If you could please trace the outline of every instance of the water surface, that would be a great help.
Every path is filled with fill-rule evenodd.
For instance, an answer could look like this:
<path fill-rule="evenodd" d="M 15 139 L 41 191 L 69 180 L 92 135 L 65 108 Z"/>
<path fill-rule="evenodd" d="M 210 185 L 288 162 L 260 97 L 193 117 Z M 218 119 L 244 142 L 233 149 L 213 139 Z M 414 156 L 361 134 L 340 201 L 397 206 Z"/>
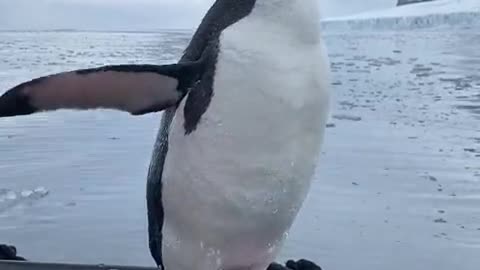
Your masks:
<path fill-rule="evenodd" d="M 466 29 L 443 29 L 438 31 L 327 33 L 326 37 L 332 64 L 333 77 L 332 88 L 335 93 L 334 105 L 317 174 L 309 196 L 291 232 L 280 259 L 304 257 L 317 261 L 326 269 L 433 269 L 440 270 L 453 269 L 474 270 L 480 265 L 480 93 L 480 33 Z M 147 246 L 145 195 L 145 180 L 152 148 L 160 120 L 159 114 L 139 117 L 112 111 L 77 112 L 64 111 L 0 120 L 0 241 L 17 245 L 22 255 L 32 260 L 61 262 L 153 265 Z M 169 63 L 179 57 L 190 36 L 189 32 L 141 33 L 41 33 L 2 32 L 0 36 L 0 89 L 5 89 L 30 78 L 55 72 L 107 64 L 132 63 Z"/>

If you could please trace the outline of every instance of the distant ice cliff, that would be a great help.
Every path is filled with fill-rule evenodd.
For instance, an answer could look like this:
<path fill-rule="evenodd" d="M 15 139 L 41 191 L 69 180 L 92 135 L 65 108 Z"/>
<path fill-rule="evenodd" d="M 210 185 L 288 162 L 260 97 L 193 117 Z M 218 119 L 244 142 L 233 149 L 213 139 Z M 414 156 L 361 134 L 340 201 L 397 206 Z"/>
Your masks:
<path fill-rule="evenodd" d="M 323 21 L 323 26 L 328 30 L 349 30 L 372 29 L 393 30 L 410 29 L 427 28 L 439 26 L 451 25 L 480 26 L 480 0 L 438 0 L 436 1 L 430 1 L 413 5 L 404 5 L 388 9 L 374 11 L 351 16 L 332 18 L 328 18 Z"/>

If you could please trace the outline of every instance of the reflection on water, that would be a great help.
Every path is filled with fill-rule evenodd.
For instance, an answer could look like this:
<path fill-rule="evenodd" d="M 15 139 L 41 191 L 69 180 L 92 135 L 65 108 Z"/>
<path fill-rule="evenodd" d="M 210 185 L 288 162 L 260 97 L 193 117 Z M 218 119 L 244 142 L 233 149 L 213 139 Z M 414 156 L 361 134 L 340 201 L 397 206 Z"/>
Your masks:
<path fill-rule="evenodd" d="M 282 258 L 305 257 L 318 261 L 325 269 L 477 269 L 480 262 L 480 127 L 480 72 L 480 34 L 470 30 L 381 33 L 326 33 L 333 73 L 334 106 L 318 171 L 312 190 L 282 252 Z M 159 123 L 158 114 L 134 118 L 124 114 L 110 111 L 78 112 L 63 112 L 0 120 L 0 241 L 16 244 L 25 256 L 34 260 L 147 265 L 152 265 L 146 244 L 145 179 L 152 147 Z M 171 62 L 181 54 L 191 33 L 0 33 L 0 89 L 4 89 L 29 78 L 63 70 L 89 67 L 102 64 Z M 17 200 L 42 186 L 49 191 L 37 199 Z"/>

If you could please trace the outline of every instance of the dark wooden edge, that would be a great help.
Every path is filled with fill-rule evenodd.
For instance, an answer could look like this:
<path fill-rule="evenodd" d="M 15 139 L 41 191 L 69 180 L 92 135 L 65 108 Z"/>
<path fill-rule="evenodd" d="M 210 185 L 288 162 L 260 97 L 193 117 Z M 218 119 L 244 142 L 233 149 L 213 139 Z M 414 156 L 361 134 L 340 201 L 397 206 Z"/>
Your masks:
<path fill-rule="evenodd" d="M 73 264 L 51 263 L 24 262 L 10 261 L 4 261 L 0 260 L 0 270 L 158 270 L 158 268 L 154 268 L 131 266 L 125 266 L 103 265 L 91 265 Z"/>

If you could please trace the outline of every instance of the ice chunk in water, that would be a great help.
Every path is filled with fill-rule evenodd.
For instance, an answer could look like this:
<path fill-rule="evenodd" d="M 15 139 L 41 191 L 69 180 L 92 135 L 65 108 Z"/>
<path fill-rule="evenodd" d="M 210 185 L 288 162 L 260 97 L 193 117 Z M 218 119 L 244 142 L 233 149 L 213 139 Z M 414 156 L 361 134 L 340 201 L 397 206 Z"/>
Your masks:
<path fill-rule="evenodd" d="M 44 196 L 48 195 L 49 191 L 44 187 L 39 187 L 37 188 L 33 191 L 37 194 Z"/>
<path fill-rule="evenodd" d="M 49 192 L 45 187 L 39 187 L 33 190 L 24 190 L 18 193 L 14 191 L 5 189 L 0 190 L 0 212 L 11 209 L 17 206 L 22 205 L 28 204 L 36 201 L 47 196 Z"/>
<path fill-rule="evenodd" d="M 21 192 L 22 197 L 30 197 L 33 193 L 34 192 L 29 190 L 25 190 Z"/>
<path fill-rule="evenodd" d="M 17 199 L 17 196 L 15 192 L 11 191 L 9 191 L 6 195 L 6 197 L 5 195 L 6 200 L 13 200 Z"/>

